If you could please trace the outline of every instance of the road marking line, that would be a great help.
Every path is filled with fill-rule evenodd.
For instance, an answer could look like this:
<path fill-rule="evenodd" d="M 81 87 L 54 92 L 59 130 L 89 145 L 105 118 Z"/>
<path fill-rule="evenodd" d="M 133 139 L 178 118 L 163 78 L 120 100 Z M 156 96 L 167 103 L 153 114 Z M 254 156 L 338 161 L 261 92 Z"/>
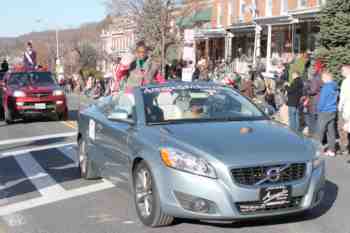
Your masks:
<path fill-rule="evenodd" d="M 26 220 L 25 220 L 24 216 L 23 216 L 19 214 L 13 214 L 5 216 L 4 215 L 3 219 L 6 223 L 8 226 L 12 227 L 16 227 L 21 226 L 26 224 Z"/>
<path fill-rule="evenodd" d="M 61 147 L 69 146 L 73 146 L 77 144 L 75 143 L 59 143 L 61 144 L 56 144 L 45 146 L 40 146 L 32 148 L 25 149 L 19 150 L 10 151 L 4 152 L 0 154 L 0 158 L 13 157 L 23 154 L 38 151 L 40 151 L 52 149 L 58 149 Z"/>
<path fill-rule="evenodd" d="M 45 205 L 50 204 L 68 199 L 85 195 L 87 194 L 96 192 L 108 189 L 115 187 L 111 182 L 104 180 L 102 181 L 104 182 L 93 185 L 90 185 L 85 187 L 69 191 L 65 191 L 65 192 L 59 195 L 53 195 L 47 196 L 47 195 L 37 198 L 17 203 L 6 206 L 0 208 L 0 216 L 5 216 L 31 209 Z"/>
<path fill-rule="evenodd" d="M 61 122 L 61 123 L 70 128 L 77 129 L 77 123 L 73 121 L 65 121 Z"/>
<path fill-rule="evenodd" d="M 43 177 L 39 179 L 31 179 L 31 182 L 42 196 L 58 196 L 65 192 L 64 188 L 61 185 L 57 184 L 55 180 L 50 176 L 47 173 L 33 157 L 31 154 L 27 153 L 28 154 L 22 154 L 22 156 L 19 156 L 15 157 L 16 160 L 19 165 L 27 177 L 34 177 L 38 175 L 39 174 L 44 174 L 48 175 Z"/>
<path fill-rule="evenodd" d="M 48 176 L 48 174 L 46 173 L 39 173 L 31 177 L 27 177 L 18 179 L 19 180 L 12 181 L 5 183 L 5 186 L 0 186 L 0 191 L 11 188 L 12 187 L 22 183 L 22 182 L 29 181 L 42 178 Z"/>
<path fill-rule="evenodd" d="M 53 134 L 49 135 L 45 135 L 33 137 L 23 138 L 14 139 L 4 140 L 0 141 L 0 145 L 4 145 L 20 143 L 36 141 L 43 140 L 59 138 L 72 137 L 77 135 L 77 133 L 75 132 L 71 132 L 69 133 Z"/>

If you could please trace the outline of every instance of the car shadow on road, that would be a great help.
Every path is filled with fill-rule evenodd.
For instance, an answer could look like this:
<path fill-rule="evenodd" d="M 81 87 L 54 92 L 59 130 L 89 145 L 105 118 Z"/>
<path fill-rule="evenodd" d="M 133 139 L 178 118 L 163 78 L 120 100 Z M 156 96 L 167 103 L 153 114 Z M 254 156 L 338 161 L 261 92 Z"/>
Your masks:
<path fill-rule="evenodd" d="M 206 225 L 215 227 L 226 228 L 243 228 L 248 227 L 267 226 L 294 223 L 309 221 L 317 219 L 325 215 L 333 206 L 337 199 L 338 193 L 338 186 L 331 181 L 327 180 L 325 187 L 325 196 L 323 200 L 320 205 L 312 210 L 299 214 L 295 214 L 287 216 L 264 218 L 256 220 L 239 221 L 235 222 L 227 222 L 225 223 L 213 221 L 215 222 L 199 221 L 189 220 L 177 219 L 174 225 L 183 224 L 193 224 Z"/>
<path fill-rule="evenodd" d="M 16 155 L 16 158 L 12 156 L 8 157 L 0 158 L 0 187 L 0 201 L 4 199 L 17 198 L 31 193 L 33 194 L 41 191 L 33 184 L 38 180 L 42 180 L 51 177 L 54 181 L 54 183 L 47 183 L 40 181 L 37 183 L 43 186 L 39 189 L 49 188 L 47 187 L 57 184 L 63 185 L 75 181 L 81 180 L 80 172 L 75 160 L 73 161 L 70 157 L 62 156 L 62 152 L 57 149 L 48 149 L 41 151 L 35 151 L 31 152 L 32 157 L 36 163 L 38 163 L 42 169 L 42 173 L 40 170 L 32 170 L 31 177 L 28 177 L 23 170 L 23 168 L 16 160 L 20 159 L 23 163 L 27 161 L 25 158 L 29 154 L 24 154 Z M 21 164 L 25 166 L 29 164 Z"/>

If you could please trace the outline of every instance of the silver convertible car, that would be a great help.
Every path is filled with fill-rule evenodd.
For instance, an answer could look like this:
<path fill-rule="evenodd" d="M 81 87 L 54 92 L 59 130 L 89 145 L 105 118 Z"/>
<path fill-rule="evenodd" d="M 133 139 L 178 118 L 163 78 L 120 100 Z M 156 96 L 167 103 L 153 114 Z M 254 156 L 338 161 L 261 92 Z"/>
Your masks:
<path fill-rule="evenodd" d="M 80 112 L 78 138 L 80 167 L 82 178 L 89 179 L 106 178 L 131 192 L 139 218 L 143 224 L 153 227 L 168 225 L 176 218 L 184 218 L 211 221 L 236 221 L 308 212 L 320 203 L 324 195 L 325 173 L 325 162 L 319 157 L 320 149 L 318 144 L 290 130 L 285 126 L 271 120 L 267 113 L 230 88 L 214 84 L 204 83 L 184 83 L 180 82 L 161 85 L 151 85 L 137 88 L 127 93 L 120 93 L 116 96 L 103 98 L 93 105 Z"/>

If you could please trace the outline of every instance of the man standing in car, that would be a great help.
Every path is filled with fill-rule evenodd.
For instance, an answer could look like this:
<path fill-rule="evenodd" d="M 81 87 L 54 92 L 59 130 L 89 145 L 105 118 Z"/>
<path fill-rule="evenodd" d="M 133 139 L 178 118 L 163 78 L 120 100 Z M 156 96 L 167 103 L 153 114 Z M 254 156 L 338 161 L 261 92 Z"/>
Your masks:
<path fill-rule="evenodd" d="M 136 47 L 135 54 L 136 59 L 127 65 L 126 69 L 121 69 L 116 72 L 117 79 L 118 85 L 120 90 L 129 90 L 135 87 L 142 86 L 151 83 L 164 83 L 165 81 L 164 77 L 160 73 L 160 69 L 161 67 L 160 62 L 156 62 L 155 59 L 151 59 L 148 55 L 148 49 L 144 42 L 142 41 L 137 43 Z"/>
<path fill-rule="evenodd" d="M 26 51 L 24 53 L 23 62 L 25 70 L 30 71 L 31 71 L 35 70 L 37 63 L 37 56 L 36 51 L 34 51 L 33 47 L 32 42 L 28 42 L 27 45 Z"/>

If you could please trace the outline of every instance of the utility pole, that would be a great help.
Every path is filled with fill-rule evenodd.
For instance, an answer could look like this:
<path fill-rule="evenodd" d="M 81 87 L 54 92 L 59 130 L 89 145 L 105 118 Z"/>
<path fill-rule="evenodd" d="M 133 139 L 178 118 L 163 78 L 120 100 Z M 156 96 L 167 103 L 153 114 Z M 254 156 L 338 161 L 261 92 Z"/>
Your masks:
<path fill-rule="evenodd" d="M 57 58 L 56 63 L 60 64 L 58 63 L 60 63 L 59 50 L 59 36 L 58 27 L 56 27 L 56 60 Z"/>

